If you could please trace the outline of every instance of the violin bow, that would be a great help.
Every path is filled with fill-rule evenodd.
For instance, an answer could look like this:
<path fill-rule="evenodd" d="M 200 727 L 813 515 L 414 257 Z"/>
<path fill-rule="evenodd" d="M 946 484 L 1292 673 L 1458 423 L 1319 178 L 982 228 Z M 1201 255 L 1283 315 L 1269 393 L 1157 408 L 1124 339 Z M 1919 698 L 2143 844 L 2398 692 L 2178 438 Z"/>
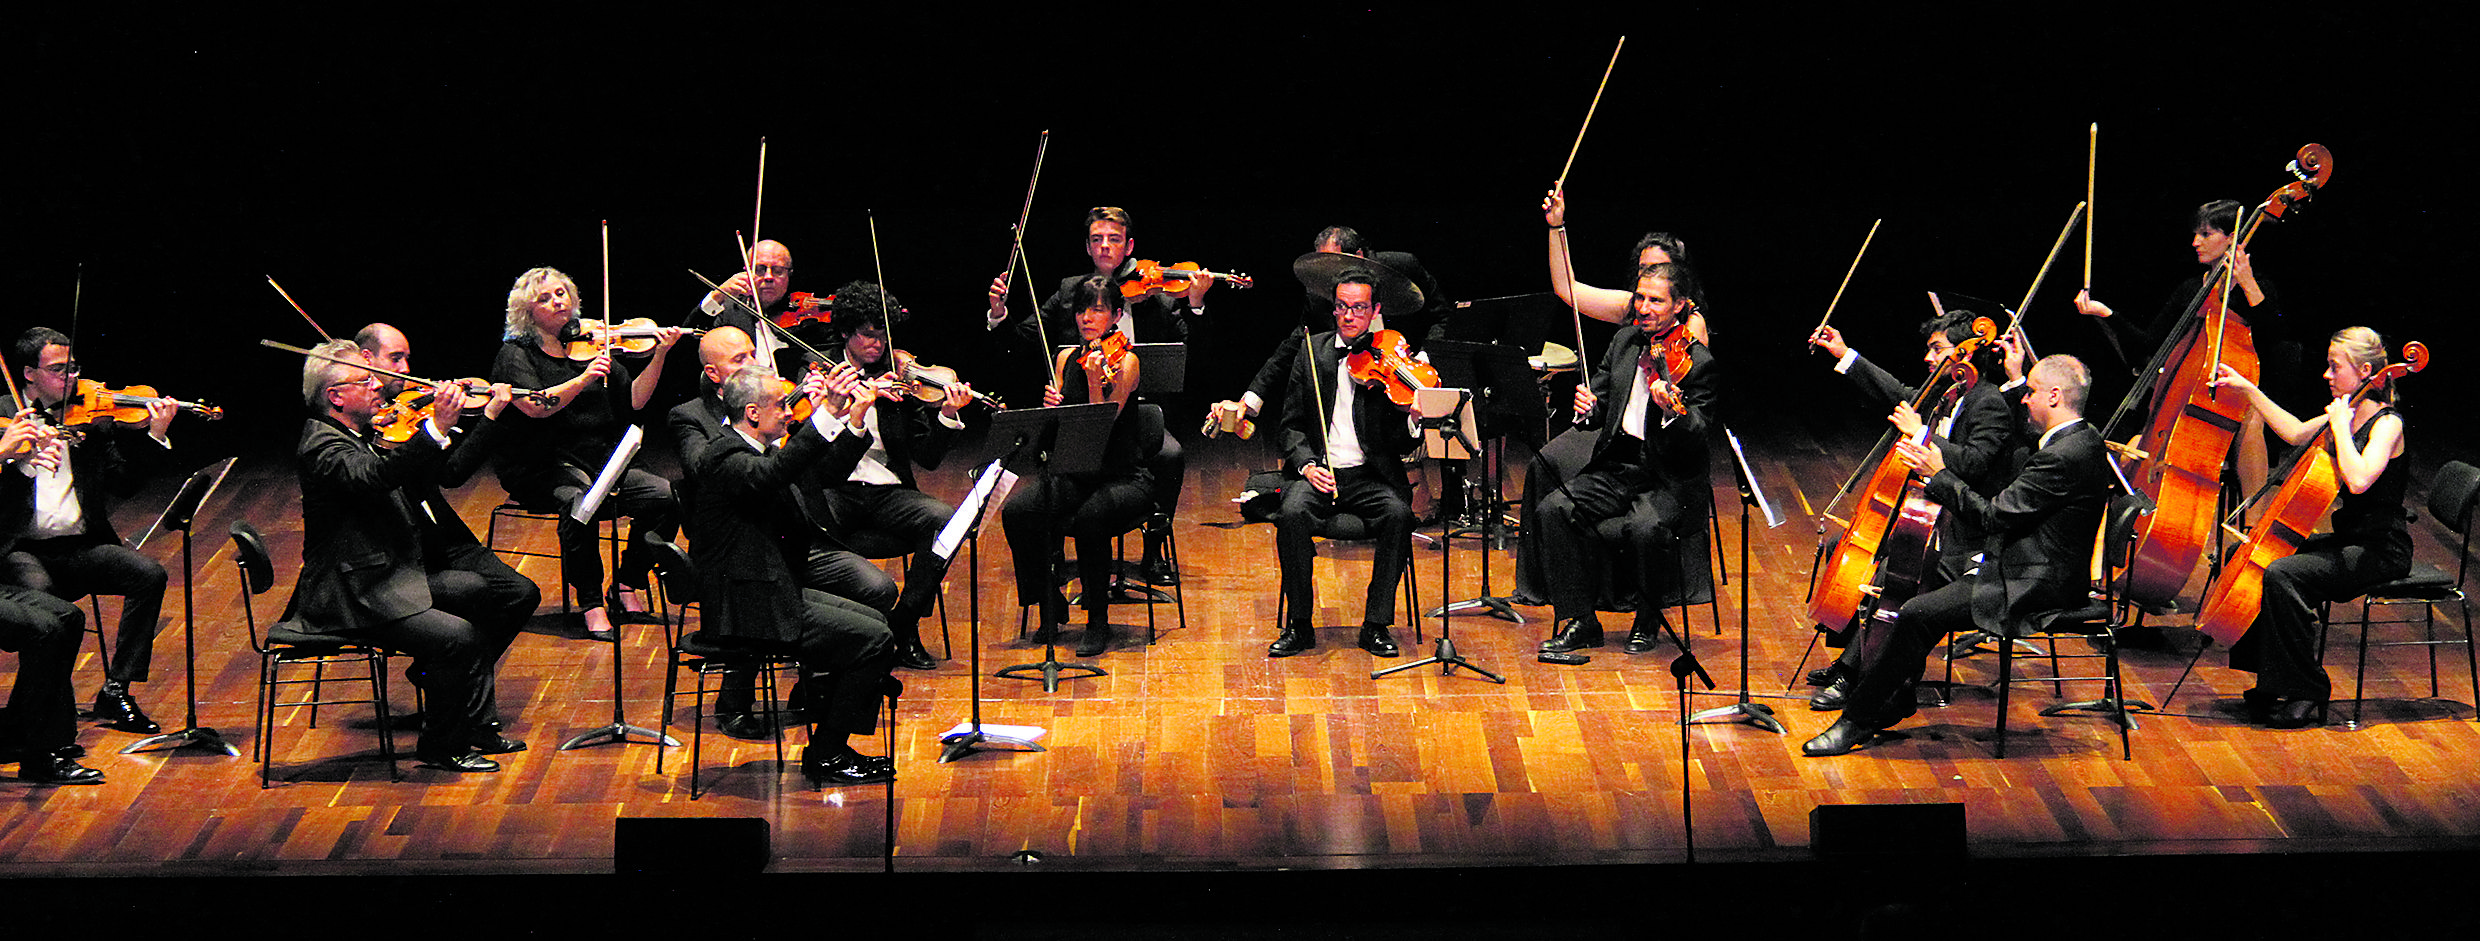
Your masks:
<path fill-rule="evenodd" d="M 335 338 L 330 334 L 308 314 L 304 308 L 296 301 L 273 279 L 271 275 L 263 276 L 272 288 L 276 290 L 293 309 L 303 317 L 324 340 L 332 340 Z"/>
<path fill-rule="evenodd" d="M 376 366 L 365 360 L 351 360 L 324 354 L 313 350 L 263 338 L 259 343 L 263 346 L 297 354 L 310 358 L 363 369 L 375 375 L 402 380 L 417 386 L 434 387 L 442 384 L 442 380 L 433 380 Z M 557 405 L 561 397 L 548 391 L 515 389 L 511 393 L 519 397 L 534 399 L 546 405 Z M 473 389 L 459 384 L 469 394 L 475 394 Z"/>
<path fill-rule="evenodd" d="M 1036 305 L 1032 315 L 1037 327 L 1037 333 L 1045 361 L 1049 365 L 1053 384 L 1060 385 L 1062 381 L 1057 360 L 1047 353 L 1053 348 L 1047 337 L 1046 319 L 1040 301 L 1031 301 Z M 1016 263 L 1030 284 L 1039 284 L 1034 280 L 1028 261 L 1022 252 L 1020 227 L 1015 238 L 1017 245 Z M 1029 301 L 1033 297 L 1029 287 Z"/>
<path fill-rule="evenodd" d="M 2088 146 L 2087 192 L 2085 203 L 2088 211 L 2085 223 L 2085 244 L 2082 289 L 2088 296 L 2093 282 L 2092 271 L 2094 236 L 2094 220 L 2092 216 L 2097 213 L 2095 182 L 2097 171 L 2097 153 L 2098 125 L 2095 121 L 2090 127 L 2090 136 Z"/>
<path fill-rule="evenodd" d="M 1882 223 L 1882 216 L 1871 224 L 1872 225 L 1845 276 L 1816 328 L 1812 332 L 1812 338 L 1816 331 L 1824 329 L 1828 323 L 1856 270 L 1873 240 L 1874 234 Z M 1936 303 L 1935 297 L 1932 293 L 1932 304 Z"/>
<path fill-rule="evenodd" d="M 608 219 L 601 220 L 601 264 L 603 323 L 608 330 L 613 324 L 611 317 L 610 268 L 609 233 Z M 603 379 L 603 384 L 608 386 L 608 374 Z"/>
<path fill-rule="evenodd" d="M 874 210 L 867 210 L 867 216 L 873 254 L 873 266 L 880 299 L 882 330 L 885 334 L 885 358 L 891 371 L 898 366 L 892 334 L 892 318 L 889 308 L 888 291 L 884 277 L 882 256 L 875 221 Z M 899 370 L 897 378 L 902 381 L 903 376 Z"/>
<path fill-rule="evenodd" d="M 1034 166 L 1020 211 L 1019 219 L 1011 231 L 1011 251 L 1002 269 L 1003 293 L 1000 306 L 1004 310 L 1008 297 L 1012 292 L 1013 274 L 1022 251 L 1021 234 L 1027 224 L 1046 154 L 1049 132 L 1046 128 L 1040 134 Z M 1046 342 L 1044 348 L 1049 349 Z"/>
<path fill-rule="evenodd" d="M 1616 45 L 1566 161 L 1558 178 L 1554 183 L 1554 189 L 1564 198 L 1564 181 L 1572 170 L 1573 162 L 1579 152 L 1586 133 L 1624 45 L 1626 37 L 1622 35 Z M 1563 277 L 1570 306 L 1575 335 L 1580 379 L 1589 384 L 1591 380 L 1592 366 L 1585 354 L 1586 347 L 1581 320 L 1581 308 L 1576 294 L 1573 270 L 1572 253 L 1563 253 Z M 1576 424 L 1582 424 L 1582 416 L 1575 416 Z"/>
<path fill-rule="evenodd" d="M 2031 345 L 2021 326 L 2021 321 L 2063 248 L 2088 207 L 2087 203 L 2079 201 L 2066 222 L 2019 305 L 2010 315 L 2008 327 L 2003 333 L 2015 336 L 2024 349 L 2026 358 L 2032 357 Z"/>
<path fill-rule="evenodd" d="M 747 300 L 725 291 L 715 282 L 692 269 L 687 269 L 690 274 L 711 290 L 749 313 L 760 322 L 765 322 L 765 315 Z M 787 331 L 778 331 L 774 334 L 780 339 L 787 341 L 821 363 L 832 361 L 828 356 Z"/>
<path fill-rule="evenodd" d="M 1310 385 L 1317 408 L 1321 433 L 1319 454 L 1322 461 L 1330 460 L 1331 432 L 1328 409 L 1323 401 L 1322 392 L 1318 383 L 1320 370 L 1317 365 L 1311 340 L 1311 335 L 1304 329 L 1302 336 L 1304 367 L 1311 375 Z M 1330 503 L 1340 501 L 1339 483 L 1335 492 L 1329 494 Z M 1330 476 L 1334 469 L 1329 465 Z M 1339 383 L 1347 380 L 1339 378 Z"/>

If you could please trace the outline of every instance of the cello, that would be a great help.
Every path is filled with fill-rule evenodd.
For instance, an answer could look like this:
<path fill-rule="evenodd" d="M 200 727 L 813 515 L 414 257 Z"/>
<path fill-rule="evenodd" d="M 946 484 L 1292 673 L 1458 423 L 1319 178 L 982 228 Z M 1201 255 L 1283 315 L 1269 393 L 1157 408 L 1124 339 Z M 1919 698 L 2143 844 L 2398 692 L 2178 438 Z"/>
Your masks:
<path fill-rule="evenodd" d="M 1809 613 L 1815 624 L 1842 625 L 1854 622 L 1866 606 L 1889 610 L 1915 591 L 1923 574 L 1935 563 L 1929 545 L 1940 509 L 1922 493 L 1922 485 L 1893 447 L 1895 433 L 1891 428 L 1872 452 L 1875 468 L 1854 504 L 1853 517 L 1818 574 L 1811 591 Z M 1917 412 L 1934 397 L 1955 399 L 1979 380 L 1970 358 L 1999 335 L 1997 326 L 1990 318 L 1977 318 L 1972 322 L 1973 335 L 1957 345 L 1910 404 Z"/>
<path fill-rule="evenodd" d="M 2262 517 L 2248 530 L 2208 589 L 2196 620 L 2198 630 L 2225 646 L 2236 642 L 2252 624 L 2263 602 L 2263 577 L 2268 566 L 2295 553 L 2340 494 L 2340 483 L 2331 443 L 2337 430 L 2329 423 L 2297 455 L 2279 488 L 2264 491 L 2233 514 L 2237 518 L 2254 506 L 2262 506 Z M 2430 358 L 2424 344 L 2414 341 L 2405 345 L 2401 360 L 2379 369 L 2349 400 L 2353 408 L 2372 393 L 2404 375 L 2424 370 Z"/>
<path fill-rule="evenodd" d="M 2158 508 L 2141 526 L 2132 548 L 2126 595 L 2142 607 L 2172 608 L 2214 534 L 2221 489 L 2221 465 L 2248 413 L 2248 404 L 2236 397 L 2217 395 L 2212 381 L 2219 366 L 2226 363 L 2252 382 L 2259 376 L 2259 363 L 2248 323 L 2228 308 L 2236 281 L 2231 255 L 2244 250 L 2264 221 L 2281 219 L 2290 208 L 2310 201 L 2332 175 L 2331 155 L 2322 145 L 2304 145 L 2288 168 L 2297 179 L 2276 190 L 2250 214 L 2169 341 L 2165 343 L 2109 424 L 2112 430 L 2151 389 L 2159 392 L 2134 456 L 2138 466 L 2129 478 Z"/>

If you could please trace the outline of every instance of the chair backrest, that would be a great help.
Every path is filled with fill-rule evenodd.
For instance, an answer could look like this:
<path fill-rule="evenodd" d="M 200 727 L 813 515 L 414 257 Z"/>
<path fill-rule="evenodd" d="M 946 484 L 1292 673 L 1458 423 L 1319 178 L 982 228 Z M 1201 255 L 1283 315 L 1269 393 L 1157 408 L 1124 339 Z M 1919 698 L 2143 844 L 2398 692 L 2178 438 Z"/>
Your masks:
<path fill-rule="evenodd" d="M 678 544 L 651 533 L 640 536 L 650 555 L 652 569 L 658 581 L 659 596 L 663 607 L 662 617 L 669 647 L 678 648 L 685 632 L 686 606 L 697 601 L 697 579 L 694 567 Z"/>
<path fill-rule="evenodd" d="M 1135 404 L 1135 433 L 1140 449 L 1138 457 L 1140 461 L 1150 463 L 1158 456 L 1167 425 L 1161 405 L 1150 403 Z"/>
<path fill-rule="evenodd" d="M 2129 553 L 2137 533 L 2137 523 L 2156 509 L 2154 502 L 2141 492 L 2119 495 L 2111 500 L 2106 510 L 2103 525 L 2102 561 L 2106 571 L 2114 572 L 2127 566 Z"/>
<path fill-rule="evenodd" d="M 2459 460 L 2449 462 L 2439 469 L 2431 482 L 2428 506 L 2431 515 L 2458 534 L 2467 532 L 2480 491 L 2480 467 Z"/>
<path fill-rule="evenodd" d="M 242 598 L 245 612 L 245 619 L 253 648 L 263 649 L 256 626 L 252 598 L 272 588 L 273 576 L 272 563 L 263 538 L 247 520 L 236 520 L 229 526 L 229 534 L 234 545 L 236 565 L 245 587 L 245 592 Z"/>

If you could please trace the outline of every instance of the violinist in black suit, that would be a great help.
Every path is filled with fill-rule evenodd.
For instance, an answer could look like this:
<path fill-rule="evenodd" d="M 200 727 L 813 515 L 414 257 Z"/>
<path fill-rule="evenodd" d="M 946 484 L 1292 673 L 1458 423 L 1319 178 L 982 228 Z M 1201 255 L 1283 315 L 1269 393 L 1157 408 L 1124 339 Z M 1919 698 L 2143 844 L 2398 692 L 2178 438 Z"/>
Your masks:
<path fill-rule="evenodd" d="M 1367 520 L 1375 549 L 1358 646 L 1379 657 L 1394 657 L 1400 652 L 1389 631 L 1394 620 L 1393 590 L 1408 560 L 1413 519 L 1409 504 L 1410 488 L 1402 460 L 1416 441 L 1408 416 L 1380 391 L 1356 388 L 1346 363 L 1350 355 L 1368 349 L 1374 321 L 1384 312 L 1377 270 L 1354 267 L 1342 271 L 1334 288 L 1335 330 L 1305 337 L 1309 349 L 1296 359 L 1284 405 L 1281 435 L 1290 479 L 1276 517 L 1278 559 L 1288 618 L 1268 652 L 1271 657 L 1288 657 L 1315 647 L 1312 538 L 1319 523 L 1339 512 Z"/>
<path fill-rule="evenodd" d="M 458 772 L 495 772 L 500 766 L 484 755 L 518 751 L 526 746 L 497 734 L 494 688 L 497 661 L 534 607 L 493 588 L 489 577 L 449 565 L 434 568 L 426 544 L 436 538 L 425 520 L 423 494 L 434 493 L 454 440 L 447 433 L 462 415 L 465 393 L 455 382 L 438 385 L 434 415 L 406 443 L 382 452 L 373 442 L 371 421 L 383 402 L 379 378 L 355 365 L 313 357 L 304 365 L 303 400 L 315 415 L 306 422 L 296 451 L 305 531 L 303 563 L 288 617 L 302 630 L 365 642 L 417 657 L 408 675 L 429 694 L 429 713 L 415 753 L 429 767 Z M 352 341 L 332 341 L 316 348 L 324 356 L 356 361 L 362 353 Z M 509 388 L 499 385 L 492 395 L 504 409 Z"/>
<path fill-rule="evenodd" d="M 1972 374 L 1967 384 L 1937 401 L 1925 417 L 1912 409 L 1921 389 L 1902 383 L 1849 346 L 1835 327 L 1818 326 L 1809 342 L 1835 359 L 1835 370 L 1850 377 L 1874 409 L 1893 409 L 1890 421 L 1900 436 L 1925 438 L 1937 446 L 1948 467 L 1974 492 L 1993 498 L 2011 478 L 2024 443 L 2008 396 L 2001 391 L 2002 350 L 1992 342 L 1971 356 Z M 1981 549 L 1984 534 L 1968 514 L 1939 514 L 1937 531 L 1938 553 L 1936 566 L 1924 575 L 1920 588 L 1928 591 L 1961 577 Z M 1974 312 L 1955 310 L 1921 324 L 1926 346 L 1922 360 L 1932 372 L 1951 366 L 1957 346 L 1973 338 Z M 1846 643 L 1843 656 L 1817 676 L 1826 689 L 1811 700 L 1812 709 L 1839 709 L 1848 691 L 1850 647 Z M 1851 625 L 1823 625 L 1840 635 Z"/>
<path fill-rule="evenodd" d="M 723 383 L 720 398 L 732 420 L 729 433 L 707 446 L 690 472 L 696 522 L 690 557 L 697 572 L 705 630 L 724 640 L 792 650 L 806 674 L 826 674 L 795 689 L 797 703 L 813 720 L 812 740 L 804 758 L 805 769 L 833 784 L 850 785 L 893 780 L 892 761 L 860 754 L 851 749 L 847 737 L 876 730 L 876 702 L 892 663 L 892 641 L 883 613 L 862 604 L 803 585 L 794 568 L 807 562 L 813 530 L 800 511 L 792 485 L 807 470 L 824 461 L 849 466 L 870 444 L 856 431 L 877 398 L 849 369 L 807 379 L 799 390 L 764 368 L 745 368 Z M 829 438 L 824 404 L 831 384 L 848 400 L 844 429 Z M 806 396 L 814 409 L 812 419 L 790 429 L 789 401 Z"/>
<path fill-rule="evenodd" d="M 0 651 L 17 652 L 18 659 L 5 722 L 0 722 L 0 751 L 12 752 L 20 765 L 19 779 L 37 785 L 96 785 L 104 782 L 103 772 L 80 765 L 75 740 L 77 729 L 72 672 L 85 625 L 84 611 L 72 603 L 36 589 L 12 583 L 0 585 Z M 0 464 L 50 461 L 54 452 L 47 447 L 54 431 L 28 410 L 19 412 L 0 438 Z M 16 499 L 15 491 L 32 487 L 28 479 L 12 471 L 0 478 L 0 499 Z M 14 538 L 0 533 L 0 556 L 11 550 Z"/>
<path fill-rule="evenodd" d="M 1872 623 L 1861 631 L 1847 704 L 1837 722 L 1802 747 L 1809 756 L 1839 755 L 1866 744 L 1876 733 L 1915 713 L 1914 693 L 1928 653 L 1945 633 L 1976 628 L 1997 637 L 2017 636 L 2046 627 L 2048 619 L 2084 605 L 2089 593 L 2091 554 L 2113 476 L 2099 432 L 2081 418 L 2091 378 L 2081 361 L 2057 354 L 2037 362 L 2028 377 L 2025 406 L 2044 432 L 2024 467 L 1994 498 L 1978 494 L 1949 466 L 1939 448 L 1906 439 L 1897 445 L 1904 462 L 1928 478 L 1926 494 L 1949 514 L 1963 514 L 1985 534 L 1980 564 L 1970 575 L 1903 602 L 1890 623 Z"/>
<path fill-rule="evenodd" d="M 1604 646 L 1604 636 L 1596 611 L 1603 587 L 1596 543 L 1616 539 L 1632 547 L 1644 591 L 1625 650 L 1633 654 L 1651 651 L 1657 639 L 1665 590 L 1692 595 L 1711 575 L 1706 562 L 1683 563 L 1676 548 L 1681 535 L 1703 525 L 1710 498 L 1706 435 L 1718 409 L 1719 368 L 1712 353 L 1680 320 L 1696 290 L 1690 268 L 1666 262 L 1639 270 L 1632 302 L 1633 321 L 1615 334 L 1593 383 L 1578 388 L 1574 406 L 1586 426 L 1570 434 L 1593 434 L 1592 449 L 1579 472 L 1562 477 L 1546 458 L 1535 459 L 1526 488 L 1538 496 L 1527 514 L 1527 526 L 1538 533 L 1557 629 L 1539 650 L 1556 653 Z M 1685 348 L 1685 370 L 1673 364 L 1668 344 Z"/>

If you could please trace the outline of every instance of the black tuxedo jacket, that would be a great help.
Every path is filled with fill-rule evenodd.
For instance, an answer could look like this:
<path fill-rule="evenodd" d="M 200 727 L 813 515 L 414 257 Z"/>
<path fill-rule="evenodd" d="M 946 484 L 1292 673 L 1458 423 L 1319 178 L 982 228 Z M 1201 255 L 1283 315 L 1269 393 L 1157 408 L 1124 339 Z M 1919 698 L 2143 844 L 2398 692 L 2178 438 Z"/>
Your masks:
<path fill-rule="evenodd" d="M 409 494 L 426 491 L 434 495 L 447 454 L 424 432 L 391 451 L 381 452 L 334 420 L 321 416 L 306 421 L 296 452 L 305 534 L 302 569 L 291 606 L 304 631 L 336 632 L 380 625 L 417 614 L 432 606 L 424 560 L 419 510 Z"/>
<path fill-rule="evenodd" d="M 791 487 L 801 474 L 824 461 L 857 462 L 869 439 L 851 432 L 826 440 L 811 423 L 802 422 L 783 447 L 763 454 L 737 433 L 728 430 L 705 449 L 690 472 L 695 488 L 692 512 L 699 523 L 689 550 L 699 581 L 701 613 L 706 629 L 723 636 L 759 641 L 793 642 L 799 633 L 803 600 L 796 568 L 803 568 L 817 532 L 807 524 Z"/>
<path fill-rule="evenodd" d="M 2099 432 L 2086 420 L 2063 428 L 2047 445 L 2030 455 L 2023 470 L 1993 498 L 1975 492 L 1949 468 L 1929 480 L 1926 494 L 1951 514 L 1962 514 L 1985 532 L 1984 557 L 1972 586 L 1972 608 L 1976 626 L 1985 631 L 2018 636 L 2044 627 L 2060 613 L 2084 606 L 2089 596 L 2091 554 L 2113 479 Z"/>
<path fill-rule="evenodd" d="M 1314 357 L 1296 357 L 1283 407 L 1281 445 L 1286 453 L 1285 470 L 1295 477 L 1310 463 L 1329 467 L 1326 420 L 1335 398 L 1338 368 L 1346 354 L 1335 346 L 1336 332 L 1328 331 L 1307 338 Z M 1401 459 L 1412 451 L 1415 441 L 1405 413 L 1377 389 L 1354 389 L 1353 424 L 1364 455 L 1363 467 L 1399 489 L 1410 486 Z"/>
<path fill-rule="evenodd" d="M 1989 498 L 1999 493 L 2022 465 L 2024 444 L 2014 402 L 1994 384 L 1983 381 L 1966 390 L 1954 410 L 1954 421 L 1947 436 L 1930 435 L 1947 465 L 1972 491 Z M 1969 568 L 1969 559 L 1980 551 L 1986 535 L 1966 514 L 1940 514 L 1941 565 L 1949 578 L 1958 577 Z M 1920 389 L 1902 383 L 1864 357 L 1858 357 L 1847 374 L 1872 401 L 1871 407 L 1879 414 L 1890 412 L 1896 403 L 1915 401 Z M 1930 416 L 1922 416 L 1935 430 Z"/>
<path fill-rule="evenodd" d="M 144 427 L 115 425 L 93 430 L 69 449 L 73 483 L 87 532 L 110 544 L 122 541 L 110 518 L 115 501 L 134 493 L 152 473 L 163 465 L 170 451 L 146 435 Z M 0 486 L 0 534 L 19 536 L 32 521 L 34 495 L 31 478 L 12 470 L 5 486 Z M 0 396 L 0 414 L 14 415 L 22 408 L 14 397 Z"/>
<path fill-rule="evenodd" d="M 1690 344 L 1691 369 L 1675 383 L 1687 412 L 1663 426 L 1664 409 L 1649 403 L 1646 416 L 1646 440 L 1638 451 L 1621 429 L 1630 384 L 1634 381 L 1638 360 L 1649 344 L 1646 334 L 1632 323 L 1621 327 L 1612 339 L 1592 384 L 1598 403 L 1585 425 L 1599 427 L 1589 467 L 1613 461 L 1650 470 L 1666 485 L 1684 488 L 1703 484 L 1709 476 L 1708 431 L 1718 414 L 1720 369 L 1711 351 L 1701 343 Z M 1689 505 L 1701 506 L 1706 502 L 1700 499 Z"/>

